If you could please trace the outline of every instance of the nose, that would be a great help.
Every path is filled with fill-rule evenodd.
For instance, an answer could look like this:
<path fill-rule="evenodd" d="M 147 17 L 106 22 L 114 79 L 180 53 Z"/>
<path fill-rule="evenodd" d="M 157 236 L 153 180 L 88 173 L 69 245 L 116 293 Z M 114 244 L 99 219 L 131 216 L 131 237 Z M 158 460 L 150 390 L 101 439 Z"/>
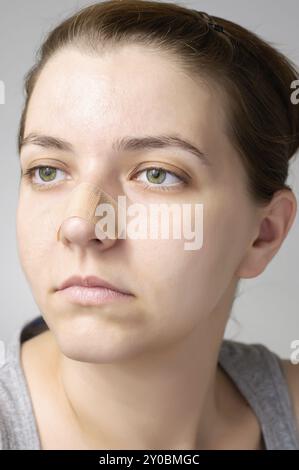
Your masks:
<path fill-rule="evenodd" d="M 85 220 L 82 217 L 74 216 L 68 218 L 63 221 L 57 234 L 57 240 L 68 246 L 71 244 L 79 246 L 82 248 L 87 246 L 92 241 L 97 241 L 102 248 L 106 248 L 112 246 L 116 241 L 116 239 L 108 238 L 102 239 L 98 238 L 99 232 L 98 227 L 96 235 L 95 226 L 93 222 Z"/>

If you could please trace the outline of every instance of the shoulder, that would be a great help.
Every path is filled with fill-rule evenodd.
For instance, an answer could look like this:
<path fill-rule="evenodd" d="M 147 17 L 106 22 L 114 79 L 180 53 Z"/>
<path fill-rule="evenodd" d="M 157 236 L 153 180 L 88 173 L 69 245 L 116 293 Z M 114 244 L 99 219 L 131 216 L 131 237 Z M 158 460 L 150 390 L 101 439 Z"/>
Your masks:
<path fill-rule="evenodd" d="M 281 365 L 287 382 L 292 402 L 294 409 L 295 416 L 298 429 L 299 429 L 299 364 L 294 364 L 288 359 L 280 358 Z"/>
<path fill-rule="evenodd" d="M 6 438 L 10 428 L 10 417 L 12 413 L 12 408 L 14 396 L 15 396 L 13 388 L 11 379 L 12 375 L 10 370 L 11 366 L 7 361 L 0 366 L 0 451 L 6 448 L 5 444 Z"/>
<path fill-rule="evenodd" d="M 1 364 L 0 369 L 0 450 L 4 450 L 3 440 L 6 432 L 6 392 L 7 386 L 6 388 L 5 366 Z"/>
<path fill-rule="evenodd" d="M 253 373 L 260 372 L 268 368 L 277 366 L 276 356 L 278 356 L 266 346 L 260 343 L 245 343 L 229 339 L 225 339 L 222 343 L 219 356 L 221 362 L 225 367 L 225 365 L 231 369 L 235 368 L 238 372 L 242 372 L 248 376 Z"/>
<path fill-rule="evenodd" d="M 290 441 L 293 448 L 299 449 L 298 434 L 295 428 L 299 431 L 299 365 L 293 363 L 289 360 L 279 356 L 276 352 L 266 345 L 259 343 L 243 343 L 232 340 L 226 340 L 222 347 L 222 353 L 220 354 L 221 362 L 235 381 L 250 403 L 260 415 L 261 419 L 269 423 L 273 420 L 273 415 L 276 417 L 277 429 L 271 430 L 270 440 L 273 438 L 273 432 L 277 434 L 275 438 Z"/>
<path fill-rule="evenodd" d="M 26 385 L 20 363 L 20 328 L 15 330 L 10 338 L 5 342 L 1 352 L 0 365 L 0 450 L 13 448 L 22 432 L 23 423 L 27 418 L 28 399 Z"/>
<path fill-rule="evenodd" d="M 18 332 L 13 339 L 4 344 L 4 347 L 1 352 L 0 375 L 0 450 L 6 449 L 7 439 L 11 432 L 11 424 L 13 421 L 16 414 L 16 410 L 18 399 L 19 390 L 17 386 L 18 381 L 17 378 L 17 357 L 16 355 L 18 350 L 16 346 L 16 343 Z"/>
<path fill-rule="evenodd" d="M 274 397 L 273 387 L 276 387 L 278 396 L 284 397 L 283 389 L 287 386 L 287 391 L 291 400 L 296 421 L 299 429 L 299 364 L 294 364 L 288 359 L 282 358 L 274 351 L 266 345 L 259 343 L 243 343 L 231 340 L 224 341 L 220 355 L 221 362 L 237 380 L 238 376 L 242 381 L 250 384 L 250 388 L 258 387 L 263 394 L 267 393 Z"/>
<path fill-rule="evenodd" d="M 33 449 L 38 449 L 39 445 L 31 399 L 26 378 L 24 372 L 21 361 L 20 329 L 19 328 L 7 342 L 4 349 L 4 360 L 1 361 L 0 368 L 0 450 Z"/>

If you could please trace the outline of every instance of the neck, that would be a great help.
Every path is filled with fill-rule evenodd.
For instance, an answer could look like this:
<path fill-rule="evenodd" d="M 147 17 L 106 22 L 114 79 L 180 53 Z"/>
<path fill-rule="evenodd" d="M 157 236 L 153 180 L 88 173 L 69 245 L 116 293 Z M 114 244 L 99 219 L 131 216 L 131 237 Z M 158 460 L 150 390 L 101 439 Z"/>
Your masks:
<path fill-rule="evenodd" d="M 109 448 L 135 448 L 146 449 L 198 449 L 201 442 L 206 442 L 211 431 L 220 418 L 219 401 L 219 386 L 221 379 L 217 365 L 218 355 L 224 332 L 219 326 L 219 317 L 212 315 L 206 325 L 203 321 L 187 336 L 179 342 L 157 350 L 115 363 L 95 363 L 75 361 L 62 354 L 59 355 L 58 370 L 61 387 L 67 403 L 77 422 L 78 426 L 89 442 L 97 443 L 99 439 Z M 211 325 L 211 318 L 217 319 L 217 324 Z"/>

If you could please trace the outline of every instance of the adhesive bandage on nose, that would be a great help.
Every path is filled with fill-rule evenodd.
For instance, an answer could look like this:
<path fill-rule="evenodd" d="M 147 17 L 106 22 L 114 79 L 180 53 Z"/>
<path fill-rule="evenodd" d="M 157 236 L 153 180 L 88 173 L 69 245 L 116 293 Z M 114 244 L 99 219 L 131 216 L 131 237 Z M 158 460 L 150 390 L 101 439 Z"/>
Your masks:
<path fill-rule="evenodd" d="M 75 187 L 69 194 L 66 200 L 61 207 L 62 213 L 62 222 L 57 231 L 57 240 L 59 240 L 61 226 L 66 219 L 73 217 L 79 217 L 95 225 L 103 215 L 96 215 L 96 209 L 99 204 L 110 204 L 114 211 L 115 231 L 117 234 L 117 202 L 107 193 L 98 186 L 92 183 L 86 182 L 82 182 Z"/>

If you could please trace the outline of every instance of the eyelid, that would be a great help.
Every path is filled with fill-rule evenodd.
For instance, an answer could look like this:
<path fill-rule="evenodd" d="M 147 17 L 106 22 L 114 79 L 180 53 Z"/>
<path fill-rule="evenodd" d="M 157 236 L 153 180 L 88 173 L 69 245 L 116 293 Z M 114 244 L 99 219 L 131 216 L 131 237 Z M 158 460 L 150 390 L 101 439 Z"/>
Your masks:
<path fill-rule="evenodd" d="M 163 162 L 159 162 L 155 161 L 149 163 L 149 162 L 142 164 L 136 169 L 136 168 L 129 173 L 128 177 L 132 176 L 132 174 L 137 174 L 142 171 L 147 170 L 159 168 L 163 170 L 173 174 L 179 178 L 180 178 L 186 183 L 190 182 L 191 178 L 190 175 L 183 170 L 179 168 L 174 165 Z"/>
<path fill-rule="evenodd" d="M 50 165 L 46 164 L 39 164 L 41 165 L 36 165 L 32 167 L 29 167 L 26 171 L 25 169 L 24 173 L 32 172 L 32 174 L 35 170 L 45 168 L 50 168 L 56 170 L 61 171 L 65 173 L 66 173 L 66 170 L 57 166 Z"/>
<path fill-rule="evenodd" d="M 67 165 L 63 162 L 60 160 L 53 159 L 51 158 L 48 162 L 46 158 L 40 158 L 42 159 L 35 160 L 33 166 L 28 165 L 28 170 L 39 167 L 49 167 L 57 169 L 59 169 L 62 171 L 68 171 L 67 169 Z"/>

